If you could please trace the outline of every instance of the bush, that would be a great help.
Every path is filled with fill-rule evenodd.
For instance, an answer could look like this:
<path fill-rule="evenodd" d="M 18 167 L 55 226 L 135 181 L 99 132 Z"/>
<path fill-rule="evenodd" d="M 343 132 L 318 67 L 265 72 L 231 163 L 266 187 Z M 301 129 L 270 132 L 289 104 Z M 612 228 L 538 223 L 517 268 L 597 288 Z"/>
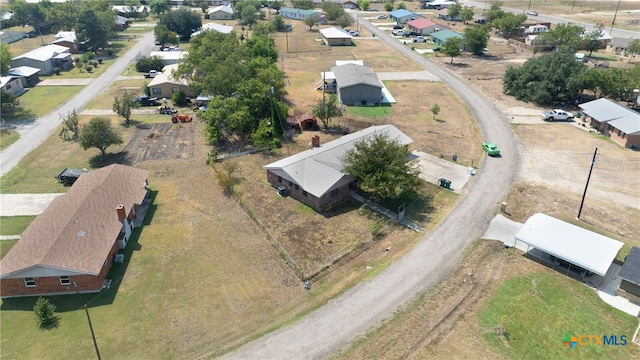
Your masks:
<path fill-rule="evenodd" d="M 42 298 L 44 297 L 39 297 L 36 302 L 33 309 L 35 313 L 37 324 L 42 328 L 49 327 L 53 325 L 57 322 L 57 318 L 55 314 L 55 305 L 51 304 L 48 299 Z"/>
<path fill-rule="evenodd" d="M 96 61 L 91 61 L 91 65 L 95 68 L 99 67 L 98 66 L 98 62 Z"/>
<path fill-rule="evenodd" d="M 113 50 L 109 49 L 108 51 L 107 49 L 107 55 L 109 56 L 113 56 L 114 53 Z"/>
<path fill-rule="evenodd" d="M 149 86 L 148 88 L 149 82 L 147 81 L 145 81 L 142 87 L 142 90 L 145 95 L 149 96 L 151 95 L 150 90 Z"/>
<path fill-rule="evenodd" d="M 171 99 L 173 103 L 174 104 L 178 106 L 182 106 L 186 105 L 187 101 L 186 100 L 186 96 L 184 92 L 182 91 L 177 91 L 173 93 Z"/>
<path fill-rule="evenodd" d="M 53 73 L 56 75 L 60 75 L 60 74 L 62 70 L 60 67 L 54 67 L 53 69 Z"/>
<path fill-rule="evenodd" d="M 157 56 L 150 56 L 152 57 L 143 56 L 137 61 L 136 66 L 136 71 L 141 72 L 148 72 L 151 70 L 156 70 L 160 71 L 164 66 L 163 62 L 161 58 Z"/>
<path fill-rule="evenodd" d="M 93 60 L 95 56 L 94 53 L 91 52 L 87 52 L 82 55 L 82 61 L 88 63 L 89 63 L 89 61 Z"/>
<path fill-rule="evenodd" d="M 103 59 L 101 58 L 97 60 L 99 64 L 102 64 L 103 63 Z"/>
<path fill-rule="evenodd" d="M 93 69 L 93 67 L 91 65 L 87 65 L 85 68 L 88 73 L 91 73 Z"/>

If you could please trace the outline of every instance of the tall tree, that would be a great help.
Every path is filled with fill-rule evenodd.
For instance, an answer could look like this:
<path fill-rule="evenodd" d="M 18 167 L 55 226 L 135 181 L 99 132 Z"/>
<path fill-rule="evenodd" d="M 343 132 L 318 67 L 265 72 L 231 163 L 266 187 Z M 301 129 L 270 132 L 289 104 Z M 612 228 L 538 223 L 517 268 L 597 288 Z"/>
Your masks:
<path fill-rule="evenodd" d="M 449 7 L 447 13 L 454 21 L 456 16 L 460 15 L 460 14 L 462 10 L 462 5 L 456 3 L 454 4 L 453 4 Z"/>
<path fill-rule="evenodd" d="M 243 7 L 241 15 L 241 19 L 244 24 L 248 25 L 250 29 L 251 29 L 258 19 L 257 8 L 250 4 L 248 5 Z"/>
<path fill-rule="evenodd" d="M 342 111 L 338 104 L 338 99 L 335 94 L 331 94 L 327 99 L 324 98 L 319 100 L 317 104 L 313 109 L 313 114 L 316 118 L 320 119 L 324 127 L 326 130 L 329 126 L 331 118 L 343 115 L 342 114 Z"/>
<path fill-rule="evenodd" d="M 406 10 L 407 8 L 406 9 L 406 4 L 403 2 L 399 2 L 397 6 L 395 7 L 398 9 L 402 9 Z"/>
<path fill-rule="evenodd" d="M 408 191 L 415 192 L 421 187 L 422 181 L 419 176 L 420 170 L 417 160 L 408 161 L 409 153 L 407 146 L 400 144 L 397 139 L 392 139 L 385 133 L 377 133 L 370 138 L 356 142 L 353 149 L 346 152 L 342 159 L 344 170 L 351 175 L 358 179 L 361 189 L 372 194 L 376 197 L 383 199 L 394 199 L 398 197 L 404 192 Z"/>
<path fill-rule="evenodd" d="M 368 0 L 358 0 L 358 2 L 357 3 L 360 10 L 366 11 L 369 9 L 370 5 L 370 1 Z"/>
<path fill-rule="evenodd" d="M 138 11 L 141 5 L 140 1 L 136 0 L 125 0 L 124 5 L 126 7 L 127 13 L 127 17 L 137 19 L 140 15 Z"/>
<path fill-rule="evenodd" d="M 527 20 L 527 16 L 524 14 L 520 14 L 506 13 L 505 16 L 495 20 L 492 22 L 492 26 L 496 27 L 502 34 L 504 38 L 508 39 L 521 32 L 521 27 L 523 22 Z"/>
<path fill-rule="evenodd" d="M 79 117 L 74 108 L 71 112 L 64 116 L 60 113 L 60 117 L 62 120 L 62 126 L 58 136 L 65 141 L 77 141 L 79 134 Z"/>
<path fill-rule="evenodd" d="M 310 31 L 311 31 L 313 26 L 317 25 L 319 22 L 318 18 L 315 16 L 308 16 L 303 21 L 305 25 L 309 26 Z"/>
<path fill-rule="evenodd" d="M 286 27 L 285 21 L 283 16 L 279 15 L 274 15 L 271 21 L 271 23 L 276 31 L 285 31 Z"/>
<path fill-rule="evenodd" d="M 631 41 L 627 47 L 626 52 L 627 56 L 629 56 L 629 63 L 631 63 L 631 59 L 639 54 L 640 54 L 640 39 L 636 39 L 632 41 Z"/>
<path fill-rule="evenodd" d="M 4 42 L 0 42 L 0 75 L 2 76 L 6 75 L 10 68 L 11 58 L 12 57 L 9 49 L 9 45 L 8 44 Z"/>
<path fill-rule="evenodd" d="M 465 29 L 464 34 L 465 47 L 475 55 L 481 55 L 486 47 L 490 36 L 489 32 L 487 27 L 483 26 L 475 25 L 470 25 Z"/>
<path fill-rule="evenodd" d="M 460 47 L 461 39 L 456 37 L 452 37 L 448 39 L 444 42 L 444 43 L 441 50 L 442 53 L 447 56 L 451 56 L 451 62 L 449 63 L 453 63 L 454 58 L 459 56 L 461 53 Z"/>
<path fill-rule="evenodd" d="M 385 2 L 383 6 L 384 6 L 385 11 L 392 11 L 394 7 L 394 6 L 392 1 L 388 1 L 386 2 Z"/>
<path fill-rule="evenodd" d="M 460 15 L 461 19 L 465 24 L 470 20 L 472 19 L 475 13 L 472 8 L 468 7 L 465 7 L 461 10 Z"/>
<path fill-rule="evenodd" d="M 98 117 L 94 117 L 89 122 L 89 123 L 81 127 L 79 138 L 79 143 L 84 150 L 94 147 L 100 150 L 102 156 L 106 155 L 106 150 L 109 146 L 122 144 L 123 140 L 119 133 L 113 128 L 109 119 Z"/>
<path fill-rule="evenodd" d="M 277 1 L 272 1 L 268 2 L 268 6 L 273 9 L 277 11 L 279 14 L 279 10 L 283 7 L 284 7 L 284 3 L 283 1 L 279 1 L 275 0 Z"/>
<path fill-rule="evenodd" d="M 309 9 L 313 9 L 314 5 L 314 4 L 313 0 L 292 0 L 292 3 L 295 8 L 309 10 Z"/>
<path fill-rule="evenodd" d="M 71 30 L 76 26 L 77 21 L 78 9 L 76 4 L 70 1 L 60 3 L 53 3 L 50 9 L 46 13 L 46 18 L 47 22 L 52 23 L 52 31 Z"/>
<path fill-rule="evenodd" d="M 604 30 L 604 24 L 601 22 L 597 22 L 593 30 L 585 33 L 584 36 L 584 42 L 583 46 L 585 50 L 589 51 L 589 57 L 591 57 L 593 51 L 595 51 L 601 47 L 601 43 L 599 39 L 602 37 Z"/>
<path fill-rule="evenodd" d="M 110 6 L 105 0 L 90 1 L 81 2 L 78 17 L 78 21 L 75 28 L 77 41 L 86 43 L 87 48 L 91 48 L 94 53 L 106 46 L 114 28 L 115 24 L 115 18 Z"/>
<path fill-rule="evenodd" d="M 166 25 L 161 24 L 157 24 L 154 29 L 155 40 L 160 43 L 163 48 L 165 44 L 170 44 L 179 45 L 179 39 L 177 34 L 166 27 Z"/>
<path fill-rule="evenodd" d="M 341 14 L 336 20 L 336 25 L 337 25 L 344 29 L 345 28 L 353 24 L 355 22 L 354 21 L 353 17 L 346 13 Z"/>
<path fill-rule="evenodd" d="M 176 33 L 182 40 L 188 40 L 194 31 L 202 27 L 202 20 L 200 14 L 186 8 L 180 8 L 180 9 L 169 12 L 160 16 L 159 19 L 159 24 L 165 25 L 170 30 Z"/>
<path fill-rule="evenodd" d="M 163 14 L 168 11 L 170 11 L 170 4 L 169 6 L 168 0 L 151 0 L 149 4 L 149 9 L 150 7 L 151 12 L 156 13 L 158 17 L 159 17 L 161 13 Z"/>
<path fill-rule="evenodd" d="M 132 113 L 132 109 L 140 107 L 136 97 L 133 93 L 125 92 L 120 96 L 115 96 L 114 99 L 112 108 L 114 112 L 125 119 L 125 123 L 128 124 L 130 120 Z"/>
<path fill-rule="evenodd" d="M 581 25 L 560 23 L 549 30 L 538 35 L 534 41 L 534 50 L 556 50 L 574 53 L 581 47 L 585 30 Z"/>
<path fill-rule="evenodd" d="M 501 9 L 502 3 L 500 2 L 493 2 L 491 5 L 490 9 L 485 13 L 485 18 L 487 19 L 488 23 L 492 23 L 495 20 L 504 17 L 506 13 L 505 11 Z"/>
<path fill-rule="evenodd" d="M 342 7 L 339 3 L 329 2 L 325 2 L 320 5 L 320 6 L 323 11 L 324 11 L 326 19 L 329 21 L 336 21 L 341 15 L 345 13 L 344 9 Z"/>

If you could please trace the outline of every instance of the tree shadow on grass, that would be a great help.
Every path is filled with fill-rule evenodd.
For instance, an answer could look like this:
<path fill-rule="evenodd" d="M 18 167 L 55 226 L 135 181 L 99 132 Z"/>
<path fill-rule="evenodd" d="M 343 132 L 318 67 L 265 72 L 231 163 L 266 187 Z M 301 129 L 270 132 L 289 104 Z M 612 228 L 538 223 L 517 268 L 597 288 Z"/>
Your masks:
<path fill-rule="evenodd" d="M 55 315 L 54 316 L 41 324 L 40 323 L 39 329 L 43 331 L 48 331 L 56 329 L 60 326 L 59 320 L 60 322 L 60 320 L 59 316 Z"/>
<path fill-rule="evenodd" d="M 2 119 L 4 120 L 2 124 L 3 128 L 15 129 L 20 125 L 27 125 L 31 124 L 35 122 L 37 118 L 35 114 L 31 110 L 18 106 L 8 109 L 9 110 L 2 109 Z"/>
<path fill-rule="evenodd" d="M 93 157 L 89 159 L 89 163 L 92 168 L 101 168 L 113 164 L 131 165 L 127 158 L 128 152 L 126 151 L 121 151 L 116 153 L 108 153 L 104 155 L 104 156 L 100 154 Z"/>
<path fill-rule="evenodd" d="M 449 66 L 460 68 L 466 68 L 470 66 L 466 63 L 452 62 L 454 63 L 447 63 L 448 67 Z"/>

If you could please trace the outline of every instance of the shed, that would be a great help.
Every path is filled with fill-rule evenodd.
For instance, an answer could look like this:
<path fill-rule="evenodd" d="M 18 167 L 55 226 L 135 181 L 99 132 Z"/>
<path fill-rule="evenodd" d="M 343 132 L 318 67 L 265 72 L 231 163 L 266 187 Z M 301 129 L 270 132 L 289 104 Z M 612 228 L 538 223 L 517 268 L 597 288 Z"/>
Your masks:
<path fill-rule="evenodd" d="M 303 130 L 316 130 L 319 128 L 316 120 L 313 115 L 308 113 L 303 113 L 305 114 L 300 115 L 297 120 Z"/>
<path fill-rule="evenodd" d="M 332 67 L 332 70 L 335 75 L 338 95 L 343 105 L 376 105 L 381 103 L 382 99 L 382 84 L 375 73 L 369 67 L 352 64 Z"/>
<path fill-rule="evenodd" d="M 322 36 L 325 43 L 330 46 L 345 45 L 352 45 L 352 35 L 345 31 L 341 29 L 334 27 L 328 28 L 319 30 Z"/>
<path fill-rule="evenodd" d="M 23 87 L 28 88 L 33 87 L 40 81 L 39 76 L 40 69 L 27 66 L 22 66 L 18 67 L 9 69 L 7 74 L 10 75 L 19 77 L 22 79 Z"/>
<path fill-rule="evenodd" d="M 89 172 L 87 169 L 77 169 L 65 168 L 62 172 L 55 177 L 58 181 L 58 182 L 62 183 L 66 186 L 70 186 L 74 184 L 77 179 L 83 174 Z"/>
<path fill-rule="evenodd" d="M 633 247 L 627 255 L 618 275 L 622 280 L 616 294 L 640 304 L 640 247 Z"/>
<path fill-rule="evenodd" d="M 528 219 L 515 236 L 516 243 L 519 241 L 527 244 L 527 248 L 532 247 L 576 266 L 604 277 L 616 256 L 624 244 L 618 241 L 541 213 L 536 213 Z"/>
<path fill-rule="evenodd" d="M 450 38 L 456 37 L 462 39 L 465 37 L 461 34 L 448 29 L 446 30 L 442 30 L 431 34 L 431 38 L 433 42 L 441 46 Z"/>

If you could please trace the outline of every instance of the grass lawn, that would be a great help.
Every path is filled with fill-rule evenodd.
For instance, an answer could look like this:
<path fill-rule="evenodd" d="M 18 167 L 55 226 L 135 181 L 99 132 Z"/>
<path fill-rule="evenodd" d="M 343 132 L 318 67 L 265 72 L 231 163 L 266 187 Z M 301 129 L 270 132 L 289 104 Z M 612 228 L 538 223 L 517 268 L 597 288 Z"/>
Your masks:
<path fill-rule="evenodd" d="M 40 86 L 31 89 L 19 98 L 21 107 L 30 111 L 36 118 L 46 115 L 55 109 L 82 89 L 82 86 Z M 22 119 L 13 118 L 12 114 L 6 114 L 4 119 L 9 121 Z"/>
<path fill-rule="evenodd" d="M 136 79 L 134 80 L 127 80 L 115 81 L 99 96 L 90 101 L 85 107 L 85 109 L 112 109 L 114 96 L 120 96 L 122 93 L 127 92 L 138 95 L 142 94 L 142 87 L 145 83 L 149 84 L 149 79 Z M 147 107 L 148 109 L 152 109 L 154 107 Z M 141 107 L 141 109 L 145 109 L 145 107 Z"/>
<path fill-rule="evenodd" d="M 634 358 L 631 350 L 636 350 L 631 341 L 639 320 L 604 303 L 592 289 L 572 279 L 560 275 L 541 272 L 535 272 L 527 275 L 508 279 L 490 300 L 486 307 L 479 315 L 481 326 L 488 330 L 502 325 L 505 332 L 504 336 L 497 335 L 495 331 L 484 332 L 483 337 L 492 349 L 508 358 L 531 359 L 541 359 Z M 570 349 L 562 343 L 567 332 L 573 337 L 585 334 L 627 336 L 627 346 L 580 346 Z"/>
<path fill-rule="evenodd" d="M 606 54 L 595 52 L 593 52 L 589 58 L 601 60 L 617 61 L 621 58 L 620 57 L 613 55 Z"/>
<path fill-rule="evenodd" d="M 2 129 L 0 132 L 0 151 L 4 150 L 19 139 L 19 133 L 13 130 L 6 129 Z"/>
<path fill-rule="evenodd" d="M 37 216 L 2 216 L 0 219 L 0 235 L 18 235 L 22 234 L 29 225 Z"/>
<path fill-rule="evenodd" d="M 346 107 L 346 111 L 347 115 L 370 118 L 374 118 L 374 119 L 393 115 L 393 110 L 392 106 L 381 105 L 381 106 L 366 107 L 362 106 L 350 106 Z"/>
<path fill-rule="evenodd" d="M 0 243 L 0 259 L 4 257 L 8 252 L 18 241 L 17 239 L 15 240 L 1 240 Z"/>

